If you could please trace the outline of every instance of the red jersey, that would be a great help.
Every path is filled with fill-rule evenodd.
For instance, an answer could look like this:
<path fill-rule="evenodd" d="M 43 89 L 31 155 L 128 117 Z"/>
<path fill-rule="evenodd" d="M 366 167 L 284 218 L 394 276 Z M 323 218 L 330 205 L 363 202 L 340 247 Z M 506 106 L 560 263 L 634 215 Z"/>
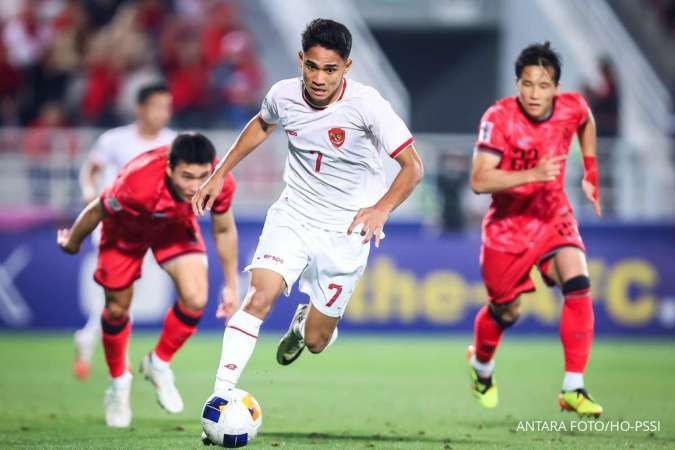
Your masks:
<path fill-rule="evenodd" d="M 515 97 L 509 97 L 498 101 L 486 111 L 481 120 L 476 150 L 493 153 L 501 157 L 498 169 L 509 171 L 527 170 L 536 166 L 543 156 L 567 155 L 572 140 L 577 130 L 588 119 L 588 105 L 579 93 L 563 93 L 555 96 L 550 117 L 540 122 L 534 121 L 528 117 Z M 519 253 L 534 245 L 543 234 L 545 227 L 568 215 L 573 221 L 572 210 L 564 191 L 564 178 L 565 172 L 564 167 L 557 179 L 546 183 L 530 183 L 492 194 L 492 203 L 483 221 L 482 234 L 484 244 L 499 251 Z"/>
<path fill-rule="evenodd" d="M 166 229 L 167 225 L 184 224 L 187 230 L 193 230 L 194 234 L 198 233 L 196 221 L 190 203 L 179 198 L 172 193 L 166 173 L 169 147 L 165 146 L 141 154 L 129 161 L 121 170 L 113 184 L 104 190 L 101 200 L 106 216 L 103 221 L 112 221 L 115 226 L 106 228 L 117 236 L 105 236 L 118 246 L 122 246 L 121 250 L 132 251 L 144 248 Z M 229 210 L 236 186 L 232 175 L 228 174 L 220 194 L 214 203 L 212 212 L 218 214 L 224 213 Z"/>

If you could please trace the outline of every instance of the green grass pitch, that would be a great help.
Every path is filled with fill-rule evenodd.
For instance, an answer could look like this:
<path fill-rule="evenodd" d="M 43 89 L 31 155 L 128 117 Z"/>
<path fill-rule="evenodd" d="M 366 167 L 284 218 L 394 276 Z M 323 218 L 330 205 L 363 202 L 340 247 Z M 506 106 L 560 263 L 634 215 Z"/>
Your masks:
<path fill-rule="evenodd" d="M 262 338 L 239 386 L 253 393 L 263 408 L 264 420 L 259 437 L 248 447 L 260 449 L 372 449 L 630 448 L 634 449 L 675 448 L 675 347 L 672 341 L 596 339 L 586 377 L 587 387 L 606 409 L 602 421 L 634 425 L 635 420 L 659 421 L 658 431 L 570 431 L 575 416 L 559 411 L 556 401 L 562 375 L 562 351 L 555 337 L 506 338 L 498 352 L 496 377 L 500 391 L 500 404 L 496 410 L 481 410 L 469 395 L 464 350 L 469 337 L 362 336 L 344 333 L 334 346 L 322 355 L 304 354 L 293 366 L 279 367 L 274 360 L 276 336 Z M 170 417 L 158 407 L 151 384 L 136 375 L 132 392 L 133 422 L 129 429 L 119 430 L 105 428 L 101 400 L 108 381 L 100 349 L 96 355 L 93 373 L 86 383 L 75 381 L 71 374 L 72 343 L 70 334 L 24 334 L 0 333 L 0 448 L 204 448 L 199 439 L 201 405 L 211 391 L 221 343 L 221 335 L 203 333 L 193 338 L 175 358 L 173 366 L 186 407 L 184 413 Z M 152 346 L 156 335 L 136 333 L 132 336 L 131 351 L 133 367 Z M 568 431 L 521 431 L 525 423 L 564 423 Z"/>

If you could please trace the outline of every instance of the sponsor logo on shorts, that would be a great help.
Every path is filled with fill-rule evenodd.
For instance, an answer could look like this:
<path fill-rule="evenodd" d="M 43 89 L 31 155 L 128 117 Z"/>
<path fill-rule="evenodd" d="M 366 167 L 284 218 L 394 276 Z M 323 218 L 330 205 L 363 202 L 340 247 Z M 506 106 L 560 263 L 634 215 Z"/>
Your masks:
<path fill-rule="evenodd" d="M 293 130 L 290 130 L 289 129 L 285 130 L 286 133 L 291 136 L 297 136 L 297 131 Z"/>
<path fill-rule="evenodd" d="M 229 363 L 222 366 L 230 370 L 236 370 L 238 366 L 237 365 L 232 363 Z"/>
<path fill-rule="evenodd" d="M 262 257 L 265 259 L 270 259 L 275 262 L 281 264 L 284 262 L 282 258 L 272 255 L 266 254 Z"/>

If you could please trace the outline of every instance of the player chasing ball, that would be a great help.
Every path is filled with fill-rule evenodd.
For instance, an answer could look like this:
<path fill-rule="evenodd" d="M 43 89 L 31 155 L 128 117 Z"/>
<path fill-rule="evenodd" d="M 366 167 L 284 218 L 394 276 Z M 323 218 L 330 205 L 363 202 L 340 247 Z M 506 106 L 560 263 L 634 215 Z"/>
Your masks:
<path fill-rule="evenodd" d="M 198 216 L 213 208 L 216 197 L 231 170 L 266 139 L 278 125 L 288 136 L 288 155 L 284 176 L 286 187 L 279 198 L 269 209 L 253 260 L 246 270 L 251 272 L 250 285 L 242 307 L 230 319 L 224 332 L 221 357 L 216 376 L 214 395 L 225 397 L 236 385 L 253 352 L 262 323 L 281 294 L 289 294 L 294 283 L 299 279 L 299 290 L 309 296 L 310 304 L 299 305 L 277 350 L 277 361 L 284 366 L 296 360 L 305 347 L 312 353 L 321 353 L 337 338 L 337 325 L 346 308 L 354 287 L 366 268 L 371 238 L 379 246 L 384 225 L 392 211 L 408 197 L 423 175 L 422 163 L 413 146 L 413 138 L 408 128 L 376 90 L 345 77 L 351 66 L 351 34 L 345 26 L 332 20 L 316 19 L 309 24 L 302 34 L 302 51 L 298 52 L 302 77 L 283 80 L 272 86 L 263 101 L 261 110 L 244 128 L 225 158 L 192 198 L 192 207 Z M 402 167 L 387 190 L 381 157 L 383 150 Z"/>

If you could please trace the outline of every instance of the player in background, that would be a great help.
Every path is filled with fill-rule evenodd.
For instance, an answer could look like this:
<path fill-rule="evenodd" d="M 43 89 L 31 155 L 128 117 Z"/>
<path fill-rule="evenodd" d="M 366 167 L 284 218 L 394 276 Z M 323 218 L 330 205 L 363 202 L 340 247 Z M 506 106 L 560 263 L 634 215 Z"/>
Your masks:
<path fill-rule="evenodd" d="M 535 264 L 549 286 L 557 285 L 561 288 L 564 298 L 560 323 L 560 335 L 564 353 L 565 372 L 559 402 L 562 408 L 586 416 L 600 416 L 604 409 L 586 392 L 583 375 L 592 343 L 594 320 L 585 250 L 572 209 L 564 192 L 565 161 L 574 135 L 578 136 L 583 157 L 584 172 L 582 188 L 597 215 L 601 215 L 596 158 L 596 129 L 593 117 L 583 97 L 575 92 L 560 93 L 560 58 L 547 43 L 528 46 L 522 51 L 515 63 L 517 95 L 497 101 L 482 117 L 473 160 L 471 184 L 475 193 L 492 193 L 492 203 L 483 221 L 481 254 L 480 259 L 483 279 L 489 296 L 489 304 L 479 310 L 474 323 L 474 345 L 469 347 L 471 390 L 482 406 L 489 408 L 497 406 L 497 388 L 493 374 L 495 364 L 493 358 L 503 332 L 519 319 L 520 295 L 535 290 L 529 274 Z"/>
<path fill-rule="evenodd" d="M 289 295 L 292 286 L 299 278 L 299 290 L 309 296 L 310 304 L 299 304 L 289 328 L 278 347 L 277 360 L 282 366 L 292 363 L 306 346 L 312 354 L 321 352 L 336 339 L 338 323 L 345 310 L 355 285 L 365 269 L 372 239 L 379 246 L 383 228 L 391 212 L 409 196 L 423 175 L 422 163 L 413 146 L 413 138 L 408 128 L 376 90 L 346 77 L 350 67 L 351 34 L 345 26 L 332 20 L 316 19 L 309 24 L 302 34 L 302 51 L 298 52 L 302 77 L 283 80 L 273 85 L 263 101 L 261 110 L 244 128 L 226 157 L 192 199 L 193 210 L 199 215 L 212 208 L 214 199 L 231 170 L 244 158 L 255 149 L 279 126 L 287 134 L 289 151 L 284 176 L 286 186 L 279 199 L 269 209 L 253 260 L 246 270 L 251 272 L 250 286 L 242 307 L 228 322 L 223 338 L 222 353 L 216 377 L 215 393 L 223 392 L 235 386 L 253 351 L 262 323 L 281 294 Z M 402 166 L 391 186 L 387 190 L 381 157 L 383 151 Z"/>
<path fill-rule="evenodd" d="M 164 83 L 158 82 L 143 86 L 137 93 L 136 122 L 112 129 L 102 134 L 94 144 L 80 173 L 80 182 L 84 203 L 87 205 L 100 195 L 103 188 L 111 185 L 117 174 L 126 163 L 134 157 L 143 152 L 163 146 L 170 145 L 177 133 L 166 127 L 170 120 L 172 109 L 172 95 Z M 100 341 L 101 331 L 100 312 L 104 304 L 103 292 L 96 289 L 89 289 L 88 292 L 100 292 L 100 295 L 87 299 L 90 305 L 88 320 L 83 328 L 77 331 L 74 336 L 76 354 L 73 369 L 76 378 L 83 380 L 88 377 L 95 347 Z M 144 263 L 144 272 L 154 274 L 161 269 L 148 257 Z M 92 235 L 92 241 L 96 247 L 100 239 L 100 231 L 98 227 Z"/>
<path fill-rule="evenodd" d="M 176 388 L 170 362 L 174 354 L 195 331 L 207 301 L 207 263 L 203 238 L 189 201 L 199 187 L 211 173 L 215 163 L 215 149 L 207 138 L 199 134 L 181 134 L 176 137 L 170 147 L 163 147 L 141 154 L 125 165 L 113 184 L 83 210 L 71 228 L 58 230 L 57 243 L 67 253 L 76 254 L 86 236 L 102 223 L 98 265 L 94 278 L 105 290 L 105 307 L 101 316 L 104 352 L 112 382 L 105 396 L 105 414 L 107 426 L 126 427 L 131 423 L 131 411 L 129 399 L 132 377 L 126 362 L 126 350 L 131 328 L 129 314 L 135 281 L 141 277 L 141 267 L 145 253 L 151 248 L 156 260 L 174 282 L 179 298 L 166 314 L 162 331 L 156 346 L 143 358 L 140 371 L 155 387 L 160 405 L 170 413 L 180 413 L 184 404 Z M 237 236 L 233 213 L 230 208 L 235 186 L 233 178 L 229 174 L 212 198 L 212 229 L 216 248 L 227 284 L 217 316 L 230 316 L 240 305 L 236 294 L 237 270 Z"/>

